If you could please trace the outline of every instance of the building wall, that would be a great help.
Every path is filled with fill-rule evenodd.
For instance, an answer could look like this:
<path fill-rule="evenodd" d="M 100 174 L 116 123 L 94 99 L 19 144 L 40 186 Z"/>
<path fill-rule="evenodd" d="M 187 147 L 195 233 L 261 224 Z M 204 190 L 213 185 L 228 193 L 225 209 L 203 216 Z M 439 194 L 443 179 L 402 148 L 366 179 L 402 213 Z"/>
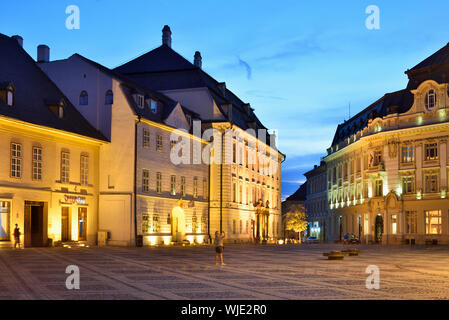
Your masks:
<path fill-rule="evenodd" d="M 307 178 L 307 188 L 305 206 L 307 216 L 307 220 L 309 224 L 308 229 L 308 236 L 313 236 L 323 241 L 327 239 L 328 224 L 327 217 L 327 210 L 328 206 L 327 199 L 327 172 L 326 168 L 318 167 L 313 171 L 306 174 Z"/>
<path fill-rule="evenodd" d="M 10 211 L 9 218 L 5 215 L 2 220 L 6 225 L 2 225 L 3 230 L 9 233 L 9 240 L 13 240 L 13 234 L 14 224 L 18 224 L 22 233 L 22 243 L 27 231 L 25 227 L 25 201 L 44 202 L 45 218 L 43 222 L 43 228 L 46 235 L 55 242 L 61 240 L 61 217 L 62 207 L 68 207 L 70 212 L 70 231 L 69 240 L 78 240 L 78 208 L 87 208 L 87 242 L 95 244 L 98 225 L 98 163 L 100 142 L 68 134 L 31 125 L 24 125 L 18 122 L 5 122 L 3 117 L 0 121 L 0 131 L 2 138 L 0 142 L 0 150 L 3 150 L 0 163 L 0 201 L 9 203 Z M 22 178 L 11 178 L 11 143 L 20 144 L 22 149 Z M 42 180 L 33 180 L 32 167 L 33 147 L 38 147 L 42 149 Z M 61 183 L 61 151 L 69 152 L 70 156 L 70 183 Z M 88 156 L 88 185 L 81 185 L 80 171 L 81 154 Z"/>

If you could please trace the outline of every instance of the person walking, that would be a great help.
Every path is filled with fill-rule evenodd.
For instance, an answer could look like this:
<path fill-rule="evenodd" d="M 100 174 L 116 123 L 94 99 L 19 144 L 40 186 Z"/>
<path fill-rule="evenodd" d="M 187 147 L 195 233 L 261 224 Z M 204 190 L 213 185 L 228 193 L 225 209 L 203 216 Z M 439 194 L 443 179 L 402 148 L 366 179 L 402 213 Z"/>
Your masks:
<path fill-rule="evenodd" d="M 216 260 L 216 265 L 219 265 L 218 258 L 220 258 L 221 264 L 223 266 L 225 265 L 223 261 L 223 253 L 224 247 L 223 240 L 225 237 L 225 233 L 223 232 L 220 234 L 217 230 L 215 233 L 215 242 Z"/>
<path fill-rule="evenodd" d="M 15 224 L 14 235 L 15 242 L 14 244 L 14 248 L 15 250 L 18 244 L 19 249 L 21 248 L 20 237 L 21 234 L 20 229 L 18 226 L 18 224 Z"/>

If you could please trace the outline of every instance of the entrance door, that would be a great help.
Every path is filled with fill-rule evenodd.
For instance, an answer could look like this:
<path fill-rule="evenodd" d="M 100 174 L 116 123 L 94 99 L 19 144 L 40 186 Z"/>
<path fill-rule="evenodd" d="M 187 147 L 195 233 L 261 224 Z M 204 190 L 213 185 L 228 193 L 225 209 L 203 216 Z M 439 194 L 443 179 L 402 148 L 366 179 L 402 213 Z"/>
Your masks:
<path fill-rule="evenodd" d="M 45 209 L 44 211 L 44 203 L 39 202 L 25 201 L 24 224 L 24 243 L 25 247 L 40 247 L 48 245 L 47 232 L 47 214 Z"/>
<path fill-rule="evenodd" d="M 375 223 L 375 239 L 376 243 L 381 243 L 383 234 L 383 218 L 381 214 L 379 214 L 376 216 Z"/>
<path fill-rule="evenodd" d="M 68 207 L 62 207 L 61 218 L 61 241 L 64 242 L 69 241 L 70 239 L 70 208 Z"/>
<path fill-rule="evenodd" d="M 9 233 L 10 227 L 9 223 L 10 219 L 10 202 L 4 201 L 0 201 L 0 241 L 6 240 L 7 242 L 10 238 L 10 231 Z"/>
<path fill-rule="evenodd" d="M 79 231 L 78 240 L 82 241 L 86 241 L 87 239 L 87 208 L 84 208 L 80 207 L 79 209 L 78 207 L 78 229 Z"/>

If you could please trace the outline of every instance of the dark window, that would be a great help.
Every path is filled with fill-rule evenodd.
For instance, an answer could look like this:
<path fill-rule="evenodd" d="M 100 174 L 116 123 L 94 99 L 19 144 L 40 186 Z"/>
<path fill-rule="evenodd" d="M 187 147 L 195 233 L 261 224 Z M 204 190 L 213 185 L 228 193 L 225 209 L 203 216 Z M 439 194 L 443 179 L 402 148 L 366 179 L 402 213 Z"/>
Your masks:
<path fill-rule="evenodd" d="M 107 90 L 105 94 L 105 104 L 109 105 L 113 104 L 113 94 L 112 90 Z"/>
<path fill-rule="evenodd" d="M 88 93 L 86 91 L 82 91 L 80 94 L 79 99 L 79 104 L 82 105 L 88 105 Z"/>

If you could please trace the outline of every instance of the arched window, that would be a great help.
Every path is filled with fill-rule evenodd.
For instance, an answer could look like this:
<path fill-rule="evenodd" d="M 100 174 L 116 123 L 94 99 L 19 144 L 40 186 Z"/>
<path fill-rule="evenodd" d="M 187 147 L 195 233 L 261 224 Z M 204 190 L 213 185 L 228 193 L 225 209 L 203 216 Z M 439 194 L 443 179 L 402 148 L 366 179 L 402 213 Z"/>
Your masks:
<path fill-rule="evenodd" d="M 88 105 L 88 94 L 87 92 L 83 90 L 80 94 L 79 99 L 79 104 L 82 105 Z"/>
<path fill-rule="evenodd" d="M 432 110 L 435 107 L 436 103 L 436 94 L 434 90 L 432 89 L 428 91 L 425 98 L 425 105 L 428 110 Z"/>
<path fill-rule="evenodd" d="M 112 90 L 107 90 L 105 94 L 105 104 L 108 105 L 112 105 L 113 103 L 113 94 Z"/>

